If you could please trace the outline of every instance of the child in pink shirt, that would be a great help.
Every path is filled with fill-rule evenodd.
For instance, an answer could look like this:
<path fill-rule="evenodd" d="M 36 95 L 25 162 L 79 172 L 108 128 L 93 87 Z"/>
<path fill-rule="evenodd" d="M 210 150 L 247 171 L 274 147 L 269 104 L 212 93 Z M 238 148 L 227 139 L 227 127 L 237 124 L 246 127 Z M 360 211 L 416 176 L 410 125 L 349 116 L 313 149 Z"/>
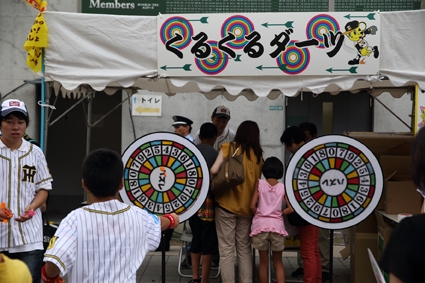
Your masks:
<path fill-rule="evenodd" d="M 268 282 L 268 254 L 269 242 L 272 253 L 272 257 L 276 275 L 277 283 L 285 283 L 285 275 L 282 260 L 282 252 L 284 249 L 284 242 L 285 238 L 288 234 L 285 229 L 282 214 L 282 205 L 285 195 L 284 185 L 277 180 L 283 178 L 283 164 L 277 157 L 270 157 L 265 160 L 263 167 L 262 172 L 266 180 L 258 180 L 257 184 L 257 188 L 254 192 L 250 205 L 251 211 L 254 215 L 252 222 L 251 230 L 252 244 L 254 248 L 259 250 L 260 260 L 260 270 L 259 268 L 260 283 L 264 283 Z"/>

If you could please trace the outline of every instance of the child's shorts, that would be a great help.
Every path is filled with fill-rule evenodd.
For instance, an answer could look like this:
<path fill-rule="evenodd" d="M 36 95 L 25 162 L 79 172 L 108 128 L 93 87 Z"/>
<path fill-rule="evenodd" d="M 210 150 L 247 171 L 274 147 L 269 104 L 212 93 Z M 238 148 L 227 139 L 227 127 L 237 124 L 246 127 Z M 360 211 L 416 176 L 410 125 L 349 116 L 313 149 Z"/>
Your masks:
<path fill-rule="evenodd" d="M 193 216 L 189 218 L 189 223 L 192 231 L 192 235 L 193 235 L 191 244 L 190 251 L 194 253 L 200 253 L 203 255 L 213 254 L 212 255 L 218 254 L 218 241 L 217 237 L 215 221 L 204 221 L 199 218 L 196 213 Z"/>
<path fill-rule="evenodd" d="M 254 249 L 265 251 L 263 250 L 268 250 L 269 246 L 269 242 L 270 242 L 271 250 L 274 251 L 283 251 L 285 247 L 284 245 L 285 237 L 280 234 L 271 232 L 263 232 L 256 235 L 252 236 L 252 245 Z"/>

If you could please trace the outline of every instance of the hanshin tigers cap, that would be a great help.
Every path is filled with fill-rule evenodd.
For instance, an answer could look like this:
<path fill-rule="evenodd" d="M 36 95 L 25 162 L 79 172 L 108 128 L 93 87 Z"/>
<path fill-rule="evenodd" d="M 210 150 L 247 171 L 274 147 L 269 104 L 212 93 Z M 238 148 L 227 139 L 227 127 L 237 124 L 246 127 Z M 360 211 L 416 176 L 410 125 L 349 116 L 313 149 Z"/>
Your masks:
<path fill-rule="evenodd" d="M 226 107 L 222 105 L 217 107 L 216 107 L 213 112 L 212 114 L 213 118 L 214 116 L 219 117 L 227 117 L 225 118 L 230 119 L 230 110 Z"/>
<path fill-rule="evenodd" d="M 10 99 L 3 101 L 1 105 L 1 116 L 5 116 L 12 112 L 20 112 L 24 114 L 25 116 L 29 116 L 28 115 L 27 109 L 24 102 L 16 99 Z"/>

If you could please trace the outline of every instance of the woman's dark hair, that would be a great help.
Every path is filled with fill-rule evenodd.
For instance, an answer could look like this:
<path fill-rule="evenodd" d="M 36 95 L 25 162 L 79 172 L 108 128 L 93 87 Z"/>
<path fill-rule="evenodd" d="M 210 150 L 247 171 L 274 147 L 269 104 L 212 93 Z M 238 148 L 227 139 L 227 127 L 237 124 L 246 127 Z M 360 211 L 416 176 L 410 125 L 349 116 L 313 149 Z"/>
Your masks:
<path fill-rule="evenodd" d="M 260 144 L 260 132 L 257 123 L 253 121 L 248 120 L 242 122 L 237 129 L 234 141 L 237 147 L 240 146 L 242 149 L 242 153 L 246 153 L 248 158 L 251 160 L 250 153 L 250 149 L 252 149 L 257 158 L 257 164 L 261 162 L 262 156 L 263 151 Z"/>
<path fill-rule="evenodd" d="M 270 157 L 265 160 L 265 161 L 263 165 L 262 172 L 265 178 L 268 179 L 268 178 L 281 179 L 283 176 L 283 164 L 278 158 L 274 157 Z"/>
<path fill-rule="evenodd" d="M 16 117 L 21 120 L 24 120 L 26 123 L 27 128 L 29 124 L 29 117 L 21 112 L 17 111 L 13 111 L 5 116 L 1 116 L 0 114 L 0 121 L 3 121 L 9 118 L 11 115 Z"/>
<path fill-rule="evenodd" d="M 424 189 L 425 183 L 425 129 L 421 128 L 417 134 L 413 143 L 411 153 L 411 173 L 412 179 L 416 186 L 420 187 L 420 188 Z"/>

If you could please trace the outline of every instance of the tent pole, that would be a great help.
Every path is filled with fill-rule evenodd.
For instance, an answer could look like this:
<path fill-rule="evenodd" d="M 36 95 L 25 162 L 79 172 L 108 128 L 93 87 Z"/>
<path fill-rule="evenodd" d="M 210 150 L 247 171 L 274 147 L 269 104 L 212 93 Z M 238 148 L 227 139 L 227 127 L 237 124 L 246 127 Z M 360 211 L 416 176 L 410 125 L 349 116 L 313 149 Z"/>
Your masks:
<path fill-rule="evenodd" d="M 47 109 L 45 115 L 44 124 L 43 128 L 40 129 L 44 131 L 44 153 L 46 157 L 47 155 L 47 140 L 49 124 L 49 109 Z M 49 105 L 51 92 L 49 91 L 51 91 L 50 86 L 47 90 L 45 99 L 45 103 L 48 105 Z M 42 106 L 42 109 L 46 107 Z"/>
<path fill-rule="evenodd" d="M 45 129 L 45 110 L 43 105 L 45 105 L 45 85 L 44 74 L 41 78 L 41 103 L 40 122 L 40 145 L 43 152 L 45 153 L 45 140 L 44 136 L 45 132 L 44 127 Z M 43 74 L 45 73 L 44 58 L 44 48 L 42 48 L 42 59 L 41 57 L 42 70 L 41 70 Z"/>
<path fill-rule="evenodd" d="M 87 126 L 86 149 L 86 157 L 90 152 L 90 148 L 91 132 L 92 112 L 92 92 L 89 92 L 87 96 L 88 105 L 87 114 Z M 88 204 L 92 203 L 91 202 L 90 195 L 89 197 L 86 190 L 84 190 L 84 201 Z"/>
<path fill-rule="evenodd" d="M 85 100 L 86 99 L 87 99 L 86 97 L 82 97 L 81 99 L 65 111 L 54 120 L 48 124 L 50 125 L 48 126 L 51 126 L 61 119 L 64 116 L 79 104 Z"/>

